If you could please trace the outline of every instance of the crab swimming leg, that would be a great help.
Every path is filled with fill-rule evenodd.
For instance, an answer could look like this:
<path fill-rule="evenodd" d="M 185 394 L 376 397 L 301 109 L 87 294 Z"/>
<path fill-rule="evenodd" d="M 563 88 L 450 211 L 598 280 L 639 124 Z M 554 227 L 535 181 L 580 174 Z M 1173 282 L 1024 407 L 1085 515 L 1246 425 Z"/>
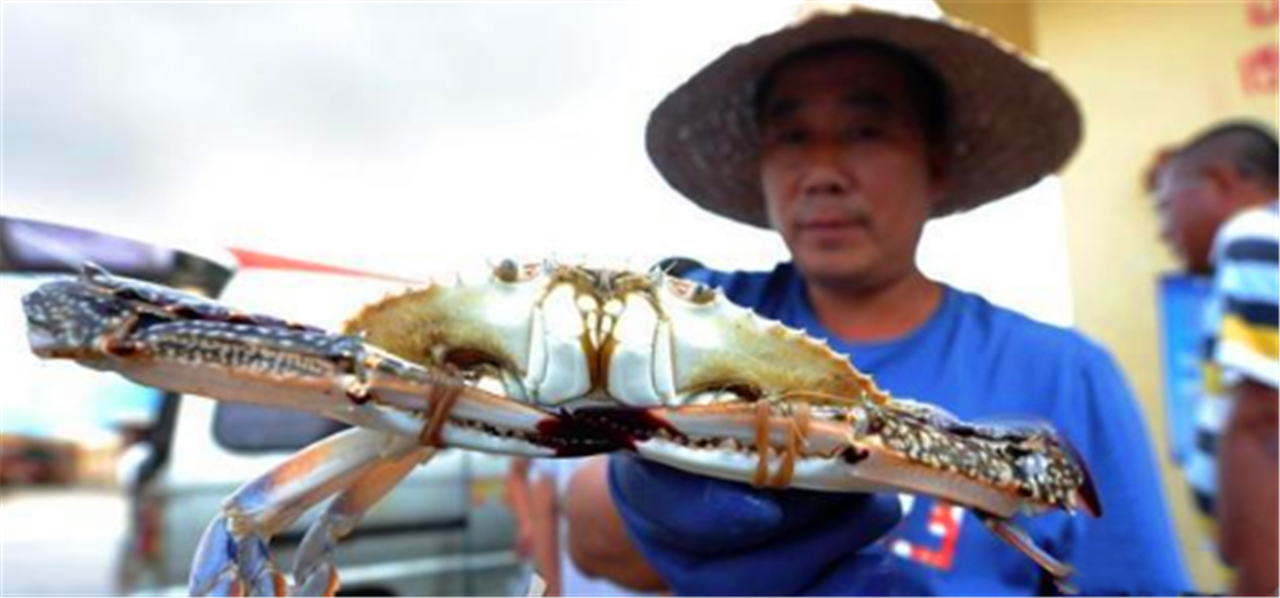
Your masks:
<path fill-rule="evenodd" d="M 364 514 L 385 496 L 417 466 L 430 460 L 437 450 L 431 447 L 424 447 L 397 458 L 382 461 L 365 470 L 343 491 L 335 497 L 326 510 L 309 528 L 302 541 L 295 559 L 293 574 L 296 584 L 290 594 L 302 596 L 334 596 L 339 586 L 339 577 L 333 560 L 334 546 L 358 525 Z"/>
<path fill-rule="evenodd" d="M 380 432 L 356 428 L 333 435 L 313 444 L 259 478 L 243 486 L 224 502 L 222 513 L 209 525 L 198 546 L 189 582 L 190 595 L 285 595 L 286 584 L 283 576 L 272 561 L 268 545 L 271 537 L 291 524 L 311 507 L 336 493 L 345 491 L 387 460 L 396 462 L 410 455 L 420 461 L 422 451 L 430 451 L 408 439 Z"/>

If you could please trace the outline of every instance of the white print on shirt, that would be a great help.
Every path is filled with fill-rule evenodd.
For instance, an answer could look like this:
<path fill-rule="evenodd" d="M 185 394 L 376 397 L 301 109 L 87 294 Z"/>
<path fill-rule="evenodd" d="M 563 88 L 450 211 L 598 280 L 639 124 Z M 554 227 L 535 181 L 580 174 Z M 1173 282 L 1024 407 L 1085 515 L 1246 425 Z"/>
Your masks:
<path fill-rule="evenodd" d="M 890 550 L 899 557 L 933 568 L 946 571 L 951 569 L 966 510 L 943 500 L 935 500 L 931 507 L 928 522 L 928 533 L 938 539 L 936 546 L 932 547 L 913 543 L 901 537 L 890 536 L 887 540 Z M 903 522 L 907 521 L 916 502 L 915 497 L 908 495 L 900 495 L 903 511 Z"/>

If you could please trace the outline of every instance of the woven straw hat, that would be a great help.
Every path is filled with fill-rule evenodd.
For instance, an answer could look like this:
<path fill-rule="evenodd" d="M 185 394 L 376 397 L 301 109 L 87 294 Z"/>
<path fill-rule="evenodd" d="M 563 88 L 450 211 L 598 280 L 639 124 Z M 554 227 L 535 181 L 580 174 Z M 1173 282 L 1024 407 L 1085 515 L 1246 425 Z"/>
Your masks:
<path fill-rule="evenodd" d="M 760 184 L 759 143 L 754 104 L 757 82 L 783 58 L 800 50 L 837 41 L 860 40 L 887 43 L 916 57 L 938 74 L 948 95 L 948 137 L 951 155 L 949 191 L 934 210 L 934 217 L 968 210 L 1025 188 L 1056 171 L 1069 159 L 1081 137 L 1081 117 L 1074 99 L 1047 69 L 1009 44 L 972 25 L 944 16 L 932 2 L 881 2 L 886 6 L 871 8 L 867 1 L 838 3 L 805 3 L 797 19 L 785 28 L 729 50 L 667 96 L 650 115 L 646 137 L 648 156 L 671 186 L 707 210 L 747 224 L 769 227 Z"/>

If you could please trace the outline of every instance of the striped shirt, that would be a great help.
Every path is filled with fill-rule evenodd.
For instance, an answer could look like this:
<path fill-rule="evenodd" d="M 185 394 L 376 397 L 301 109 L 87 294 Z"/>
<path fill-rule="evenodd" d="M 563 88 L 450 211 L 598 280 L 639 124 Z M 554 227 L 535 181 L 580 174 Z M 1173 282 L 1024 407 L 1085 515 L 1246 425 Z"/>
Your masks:
<path fill-rule="evenodd" d="M 1280 297 L 1280 215 L 1275 202 L 1237 214 L 1221 228 L 1215 239 L 1213 253 L 1214 287 L 1204 312 L 1204 338 L 1201 346 L 1205 392 L 1197 409 L 1196 443 L 1187 463 L 1187 476 L 1195 495 L 1197 506 L 1208 526 L 1213 527 L 1214 500 L 1217 494 L 1216 456 L 1219 439 L 1232 407 L 1225 392 L 1230 385 L 1246 379 L 1275 388 L 1280 377 L 1280 360 L 1277 339 L 1278 301 Z"/>

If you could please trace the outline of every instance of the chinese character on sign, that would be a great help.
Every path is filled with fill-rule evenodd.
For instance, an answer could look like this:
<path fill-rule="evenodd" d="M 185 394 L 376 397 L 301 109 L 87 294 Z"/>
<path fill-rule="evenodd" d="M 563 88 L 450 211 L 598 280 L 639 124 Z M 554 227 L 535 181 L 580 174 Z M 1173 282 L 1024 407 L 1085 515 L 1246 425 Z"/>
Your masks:
<path fill-rule="evenodd" d="M 1275 26 L 1280 20 L 1280 0 L 1251 0 L 1246 6 L 1247 13 L 1250 25 L 1257 27 Z"/>
<path fill-rule="evenodd" d="M 1239 65 L 1242 88 L 1246 94 L 1277 93 L 1278 70 L 1280 66 L 1280 56 L 1276 42 L 1255 48 L 1240 58 Z"/>

